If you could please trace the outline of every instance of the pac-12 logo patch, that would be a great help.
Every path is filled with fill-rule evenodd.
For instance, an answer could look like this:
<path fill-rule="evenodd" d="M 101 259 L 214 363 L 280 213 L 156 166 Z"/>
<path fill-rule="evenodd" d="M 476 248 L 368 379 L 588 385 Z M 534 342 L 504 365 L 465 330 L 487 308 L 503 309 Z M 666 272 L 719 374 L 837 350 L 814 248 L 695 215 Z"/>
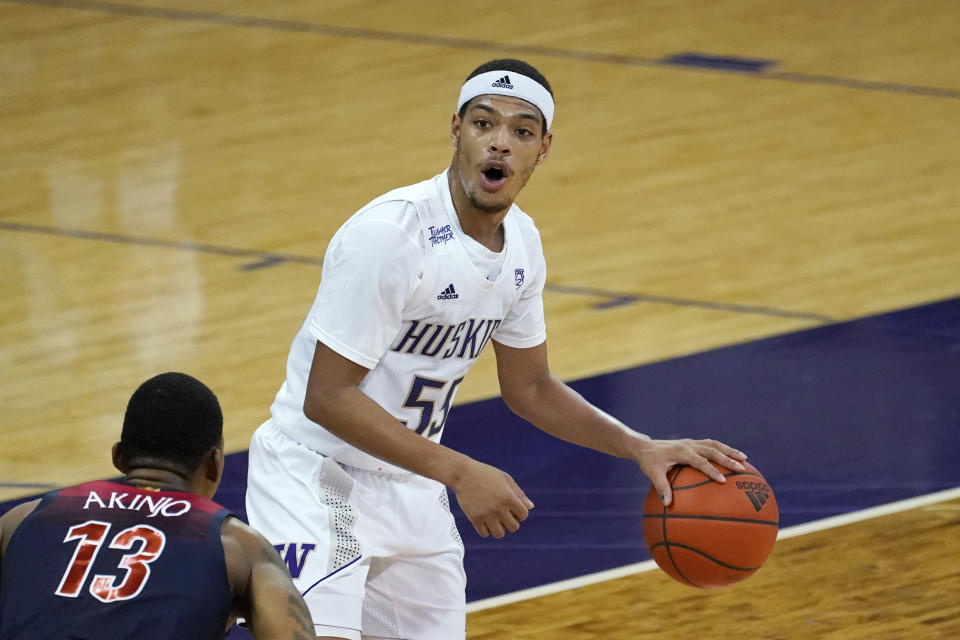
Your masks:
<path fill-rule="evenodd" d="M 524 281 L 524 269 L 518 267 L 515 271 L 515 282 L 516 288 L 521 287 Z"/>

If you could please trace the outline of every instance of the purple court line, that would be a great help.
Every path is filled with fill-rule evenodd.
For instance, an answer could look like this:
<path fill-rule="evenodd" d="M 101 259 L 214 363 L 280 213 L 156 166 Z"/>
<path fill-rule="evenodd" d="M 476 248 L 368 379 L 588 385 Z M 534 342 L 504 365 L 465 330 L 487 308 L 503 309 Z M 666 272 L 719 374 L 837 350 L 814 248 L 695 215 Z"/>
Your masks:
<path fill-rule="evenodd" d="M 243 266 L 242 270 L 250 270 L 287 262 L 316 265 L 322 265 L 322 259 L 316 257 L 291 254 L 279 254 L 250 249 L 236 248 L 179 240 L 167 240 L 102 232 L 60 228 L 47 226 L 0 221 L 0 229 L 16 232 L 23 232 L 99 241 L 121 244 L 164 248 L 245 258 L 252 258 L 256 260 Z"/>
<path fill-rule="evenodd" d="M 610 307 L 641 302 L 679 306 L 685 306 L 738 313 L 802 319 L 824 324 L 832 324 L 838 320 L 822 314 L 752 305 L 745 305 L 729 303 L 687 299 L 647 294 L 629 294 L 588 287 L 562 285 L 547 283 L 544 290 L 563 293 L 586 296 L 604 297 L 608 300 L 597 304 L 595 308 L 602 310 Z"/>
<path fill-rule="evenodd" d="M 189 241 L 167 240 L 118 234 L 0 221 L 0 230 L 32 233 L 139 246 L 145 246 L 254 259 L 242 265 L 239 269 L 248 271 L 288 263 L 322 265 L 322 258 L 289 254 L 279 254 L 250 249 L 227 247 Z M 663 296 L 617 292 L 598 288 L 553 284 L 548 282 L 545 286 L 545 291 L 563 294 L 602 298 L 601 302 L 594 305 L 595 309 L 600 311 L 619 306 L 624 306 L 641 302 L 702 308 L 728 312 L 804 319 L 826 324 L 837 321 L 825 315 L 766 307 L 686 299 Z"/>
<path fill-rule="evenodd" d="M 676 65 L 669 57 L 660 59 L 629 55 L 563 49 L 552 47 L 409 33 L 287 20 L 148 6 L 135 6 L 111 2 L 87 2 L 80 0 L 0 0 L 2 2 L 32 6 L 72 9 L 129 16 L 205 23 L 228 26 L 267 29 L 279 31 L 309 33 L 330 36 L 406 43 L 416 45 L 480 50 L 515 55 L 519 54 L 627 66 L 670 66 L 676 68 L 751 76 L 762 79 L 843 87 L 859 90 L 899 93 L 937 98 L 960 99 L 960 90 L 919 85 L 864 80 L 825 75 L 774 71 L 768 71 L 763 68 L 748 70 L 720 66 Z"/>
<path fill-rule="evenodd" d="M 42 489 L 55 487 L 57 485 L 46 483 L 28 483 L 6 482 L 0 482 L 0 489 L 14 488 L 15 489 Z"/>

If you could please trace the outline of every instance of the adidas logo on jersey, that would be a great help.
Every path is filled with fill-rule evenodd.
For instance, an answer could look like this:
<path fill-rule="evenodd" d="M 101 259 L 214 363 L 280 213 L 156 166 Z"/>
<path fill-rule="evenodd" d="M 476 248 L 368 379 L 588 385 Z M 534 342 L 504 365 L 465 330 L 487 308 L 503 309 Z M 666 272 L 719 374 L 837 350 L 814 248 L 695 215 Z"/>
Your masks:
<path fill-rule="evenodd" d="M 446 289 L 437 296 L 437 300 L 442 300 L 457 299 L 459 296 L 455 290 L 454 285 L 451 283 Z"/>
<path fill-rule="evenodd" d="M 492 87 L 497 88 L 514 89 L 514 87 L 510 80 L 508 75 L 506 75 L 491 84 Z"/>

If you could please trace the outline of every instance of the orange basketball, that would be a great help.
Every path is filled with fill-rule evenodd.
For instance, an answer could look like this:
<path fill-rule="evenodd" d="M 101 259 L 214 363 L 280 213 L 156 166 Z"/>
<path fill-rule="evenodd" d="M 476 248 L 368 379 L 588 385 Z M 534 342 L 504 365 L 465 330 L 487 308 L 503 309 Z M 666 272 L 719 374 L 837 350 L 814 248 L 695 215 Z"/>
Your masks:
<path fill-rule="evenodd" d="M 742 581 L 757 571 L 771 552 L 778 532 L 779 514 L 777 503 L 770 486 L 758 470 L 745 462 L 746 471 L 738 472 L 715 465 L 726 477 L 726 483 L 717 483 L 689 465 L 676 467 L 667 472 L 673 492 L 673 503 L 666 508 L 655 488 L 651 487 L 644 504 L 644 538 L 652 557 L 663 571 L 680 583 L 703 588 L 723 587 Z"/>

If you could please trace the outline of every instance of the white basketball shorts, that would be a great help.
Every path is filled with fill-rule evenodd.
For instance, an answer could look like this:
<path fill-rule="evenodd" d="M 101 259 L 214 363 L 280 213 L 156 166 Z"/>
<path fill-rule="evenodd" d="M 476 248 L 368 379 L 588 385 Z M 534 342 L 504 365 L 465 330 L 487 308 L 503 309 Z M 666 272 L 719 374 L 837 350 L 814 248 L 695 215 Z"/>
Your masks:
<path fill-rule="evenodd" d="M 250 524 L 261 532 L 280 552 L 311 612 L 317 635 L 350 639 L 379 638 L 410 640 L 463 640 L 465 636 L 465 573 L 463 567 L 463 545 L 450 512 L 446 489 L 441 483 L 416 475 L 401 476 L 346 467 L 296 442 L 268 420 L 255 431 L 250 448 L 246 507 Z"/>

